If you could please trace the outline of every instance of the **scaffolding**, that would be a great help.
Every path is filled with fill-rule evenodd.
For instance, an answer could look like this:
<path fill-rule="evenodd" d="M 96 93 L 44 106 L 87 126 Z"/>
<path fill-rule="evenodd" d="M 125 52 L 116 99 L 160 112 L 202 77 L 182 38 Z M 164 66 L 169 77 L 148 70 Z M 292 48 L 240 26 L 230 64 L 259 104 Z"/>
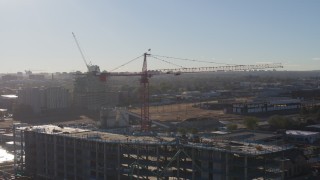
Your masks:
<path fill-rule="evenodd" d="M 14 148 L 14 170 L 15 174 L 22 174 L 25 170 L 25 152 L 24 130 L 27 125 L 26 123 L 14 123 L 13 126 L 13 130 Z"/>

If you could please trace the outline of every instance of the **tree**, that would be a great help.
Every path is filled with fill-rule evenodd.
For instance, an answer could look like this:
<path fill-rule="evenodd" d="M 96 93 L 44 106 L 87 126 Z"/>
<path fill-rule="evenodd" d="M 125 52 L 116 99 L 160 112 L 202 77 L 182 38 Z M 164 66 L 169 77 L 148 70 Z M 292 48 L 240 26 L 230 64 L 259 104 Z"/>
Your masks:
<path fill-rule="evenodd" d="M 229 124 L 228 123 L 227 128 L 229 131 L 236 130 L 238 128 L 237 124 Z"/>
<path fill-rule="evenodd" d="M 178 132 L 183 136 L 185 136 L 187 132 L 187 130 L 185 128 L 181 127 L 179 129 L 178 127 Z"/>
<path fill-rule="evenodd" d="M 190 133 L 194 135 L 197 134 L 198 134 L 198 129 L 194 128 L 191 128 L 189 131 Z"/>
<path fill-rule="evenodd" d="M 244 123 L 247 128 L 252 130 L 256 128 L 258 124 L 258 120 L 259 121 L 257 118 L 253 117 L 249 117 L 245 119 L 244 122 Z"/>
<path fill-rule="evenodd" d="M 302 107 L 300 111 L 300 114 L 303 115 L 307 115 L 309 113 L 306 107 Z"/>
<path fill-rule="evenodd" d="M 287 118 L 283 117 L 284 116 L 274 115 L 276 116 L 272 116 L 268 121 L 269 125 L 274 128 L 279 129 L 286 129 L 292 126 L 293 125 L 291 121 Z"/>
<path fill-rule="evenodd" d="M 316 117 L 319 121 L 320 119 L 320 109 L 319 109 L 316 115 Z"/>

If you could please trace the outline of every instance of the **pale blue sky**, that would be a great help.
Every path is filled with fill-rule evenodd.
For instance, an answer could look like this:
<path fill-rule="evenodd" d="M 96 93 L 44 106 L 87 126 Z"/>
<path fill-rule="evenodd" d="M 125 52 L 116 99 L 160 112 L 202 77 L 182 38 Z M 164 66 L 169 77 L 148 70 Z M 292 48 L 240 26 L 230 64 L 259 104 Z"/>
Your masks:
<path fill-rule="evenodd" d="M 288 70 L 320 70 L 320 0 L 194 0 L 68 0 L 0 0 L 0 58 L 1 62 L 0 73 L 23 71 L 27 69 L 36 70 L 42 70 L 50 72 L 63 71 L 86 70 L 71 33 L 75 32 L 88 60 L 95 64 L 99 65 L 101 69 L 108 71 L 140 55 L 150 47 L 154 54 L 211 61 L 234 64 L 253 64 L 261 62 L 282 62 Z M 166 68 L 173 68 L 173 66 L 150 58 L 149 69 Z M 140 71 L 142 59 L 118 70 L 121 71 Z M 192 63 L 174 60 L 173 63 L 187 67 L 212 66 L 207 64 Z"/>

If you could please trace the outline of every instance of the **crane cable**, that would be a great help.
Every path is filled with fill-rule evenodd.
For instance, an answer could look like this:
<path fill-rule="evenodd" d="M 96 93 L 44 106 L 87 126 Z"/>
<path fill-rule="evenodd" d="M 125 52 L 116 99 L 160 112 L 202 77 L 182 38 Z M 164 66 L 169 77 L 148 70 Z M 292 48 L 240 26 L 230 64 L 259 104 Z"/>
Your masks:
<path fill-rule="evenodd" d="M 112 72 L 130 63 L 142 57 L 143 55 L 144 54 L 140 55 L 140 56 L 133 59 L 115 68 L 109 71 Z"/>
<path fill-rule="evenodd" d="M 151 55 L 150 57 L 151 57 L 155 59 L 159 60 L 172 65 L 182 68 L 186 68 L 180 65 L 178 65 L 173 63 L 159 58 Z"/>
<path fill-rule="evenodd" d="M 149 56 L 156 59 L 167 63 L 181 68 L 186 68 L 182 66 L 181 66 L 165 60 L 164 59 L 160 59 L 159 57 L 163 58 L 172 59 L 188 61 L 195 62 L 209 63 L 213 64 L 228 65 L 238 65 L 240 64 L 235 64 L 221 63 L 209 61 L 200 60 L 194 59 L 182 58 L 166 56 L 160 55 L 156 55 L 152 54 Z M 143 55 L 143 54 L 139 56 L 119 66 L 109 71 L 112 72 L 116 70 L 119 69 L 124 66 L 140 58 L 145 55 Z"/>
<path fill-rule="evenodd" d="M 223 63 L 208 61 L 194 59 L 182 58 L 174 57 L 159 55 L 154 55 L 154 54 L 151 56 L 155 57 L 159 57 L 171 59 L 181 60 L 195 62 L 209 63 L 213 64 L 228 65 L 240 65 L 238 64 L 233 64 Z"/>

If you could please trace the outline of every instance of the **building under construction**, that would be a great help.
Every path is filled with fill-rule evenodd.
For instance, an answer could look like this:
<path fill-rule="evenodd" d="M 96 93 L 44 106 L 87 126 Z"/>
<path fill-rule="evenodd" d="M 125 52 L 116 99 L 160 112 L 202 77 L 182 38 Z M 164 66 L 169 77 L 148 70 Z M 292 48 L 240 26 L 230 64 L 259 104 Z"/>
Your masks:
<path fill-rule="evenodd" d="M 73 96 L 74 106 L 83 110 L 94 111 L 98 112 L 102 106 L 109 106 L 114 107 L 118 102 L 117 93 L 110 90 L 106 83 L 106 76 L 102 75 L 101 74 L 99 65 L 95 65 L 88 63 L 85 57 L 78 41 L 73 31 L 72 34 L 76 43 L 82 58 L 87 68 L 87 73 L 82 74 L 81 72 L 76 74 L 77 76 L 74 82 L 74 87 Z"/>
<path fill-rule="evenodd" d="M 99 112 L 100 108 L 103 106 L 108 106 L 113 107 L 118 104 L 118 93 L 111 88 L 109 84 L 101 80 L 93 74 L 92 73 L 89 73 L 85 74 L 78 74 L 74 82 L 73 99 L 74 104 L 76 108 L 78 108 L 91 111 L 95 111 Z"/>
<path fill-rule="evenodd" d="M 74 128 L 51 125 L 45 125 L 41 126 L 19 127 L 14 132 L 20 136 L 15 136 L 15 142 L 23 142 L 16 146 L 15 152 L 19 152 L 20 159 L 15 159 L 15 168 L 26 173 L 34 179 L 108 179 L 208 179 L 221 180 L 236 179 L 277 179 L 286 178 L 302 172 L 307 168 L 306 164 L 303 160 L 299 160 L 299 156 L 291 146 L 266 145 L 237 141 L 213 138 L 205 138 L 191 141 L 184 138 L 152 136 L 138 136 L 118 134 Z M 295 171 L 290 169 L 293 163 L 299 164 L 299 167 L 294 167 Z"/>

